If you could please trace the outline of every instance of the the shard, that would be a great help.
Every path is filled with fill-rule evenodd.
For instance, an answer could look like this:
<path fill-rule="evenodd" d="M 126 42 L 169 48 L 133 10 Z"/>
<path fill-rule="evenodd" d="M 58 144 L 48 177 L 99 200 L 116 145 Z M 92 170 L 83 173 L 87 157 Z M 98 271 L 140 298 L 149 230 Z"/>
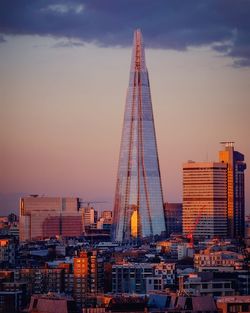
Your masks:
<path fill-rule="evenodd" d="M 145 62 L 145 57 L 142 36 L 140 30 L 136 30 L 134 34 L 134 39 L 129 84 L 127 94 L 120 151 L 116 188 L 113 222 L 113 240 L 119 242 L 125 243 L 137 238 L 153 237 L 156 235 L 161 235 L 165 230 L 165 224 L 163 208 L 163 198 L 158 156 L 150 90 L 148 74 Z"/>

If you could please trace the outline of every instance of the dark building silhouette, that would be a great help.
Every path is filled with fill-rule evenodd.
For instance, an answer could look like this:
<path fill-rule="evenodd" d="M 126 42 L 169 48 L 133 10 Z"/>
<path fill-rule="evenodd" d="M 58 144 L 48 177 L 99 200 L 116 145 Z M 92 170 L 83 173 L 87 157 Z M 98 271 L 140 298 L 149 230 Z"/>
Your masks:
<path fill-rule="evenodd" d="M 166 235 L 169 236 L 173 233 L 182 233 L 182 203 L 168 203 L 168 202 L 164 204 L 164 211 L 166 227 Z"/>

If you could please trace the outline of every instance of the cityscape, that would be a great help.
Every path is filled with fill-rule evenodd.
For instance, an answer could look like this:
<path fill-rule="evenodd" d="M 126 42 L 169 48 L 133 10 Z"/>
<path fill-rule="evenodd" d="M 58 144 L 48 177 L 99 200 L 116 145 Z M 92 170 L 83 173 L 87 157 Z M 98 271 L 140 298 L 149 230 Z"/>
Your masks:
<path fill-rule="evenodd" d="M 250 4 L 246 1 L 186 1 L 126 1 L 118 0 L 33 2 L 3 1 L 0 6 L 0 102 L 3 109 L 1 173 L 0 208 L 0 313 L 117 313 L 121 312 L 184 313 L 209 313 L 250 312 L 250 178 L 249 171 L 250 151 L 249 146 L 250 52 Z M 129 76 L 128 83 L 121 75 Z"/>

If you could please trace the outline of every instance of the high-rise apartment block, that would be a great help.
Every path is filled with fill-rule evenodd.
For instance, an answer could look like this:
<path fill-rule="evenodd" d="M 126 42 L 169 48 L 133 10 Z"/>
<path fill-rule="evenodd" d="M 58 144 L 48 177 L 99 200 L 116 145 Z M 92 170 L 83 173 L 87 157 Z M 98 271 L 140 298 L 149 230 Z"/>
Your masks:
<path fill-rule="evenodd" d="M 90 251 L 92 252 L 86 251 L 81 251 L 79 256 L 74 258 L 74 297 L 76 301 L 79 305 L 85 304 L 93 298 L 99 293 L 103 293 L 104 287 L 104 266 L 103 257 L 99 256 L 97 250 Z"/>
<path fill-rule="evenodd" d="M 33 195 L 31 196 L 21 198 L 20 203 L 20 239 L 21 241 L 46 238 L 54 236 L 80 236 L 83 230 L 82 219 L 82 214 L 80 208 L 80 199 L 78 198 L 49 197 Z"/>
<path fill-rule="evenodd" d="M 246 168 L 244 161 L 244 155 L 234 150 L 233 142 L 225 142 L 225 149 L 219 152 L 219 162 L 188 162 L 183 165 L 183 233 L 187 235 L 190 234 L 197 238 L 200 237 L 227 237 L 239 239 L 244 239 L 245 202 L 244 187 L 244 171 Z"/>
<path fill-rule="evenodd" d="M 163 209 L 163 198 L 160 174 L 154 122 L 148 74 L 145 62 L 145 58 L 144 49 L 141 32 L 137 29 L 134 34 L 134 40 L 129 83 L 124 118 L 117 179 L 116 186 L 113 225 L 113 240 L 120 242 L 126 242 L 132 239 L 140 237 L 151 237 L 158 235 L 165 231 L 165 225 Z"/>
<path fill-rule="evenodd" d="M 246 164 L 244 161 L 244 155 L 239 152 L 234 150 L 233 142 L 222 142 L 225 146 L 224 150 L 219 152 L 219 158 L 221 162 L 227 165 L 227 188 L 228 212 L 227 210 L 228 218 L 228 237 L 234 238 L 243 239 L 245 226 L 244 227 L 245 217 L 245 197 L 244 176 L 244 172 L 246 168 Z"/>
<path fill-rule="evenodd" d="M 227 236 L 227 165 L 222 163 L 206 162 L 201 163 L 195 162 L 188 162 L 183 165 L 183 233 L 186 235 L 191 234 L 194 238 L 205 237 L 212 238 L 216 236 L 223 237 Z"/>

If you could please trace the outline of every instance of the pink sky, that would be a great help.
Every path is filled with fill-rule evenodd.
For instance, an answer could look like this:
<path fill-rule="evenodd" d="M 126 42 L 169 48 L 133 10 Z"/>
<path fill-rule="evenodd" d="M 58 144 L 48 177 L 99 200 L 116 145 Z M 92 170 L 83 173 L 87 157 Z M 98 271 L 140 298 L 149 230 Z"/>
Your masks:
<path fill-rule="evenodd" d="M 67 196 L 79 196 L 88 200 L 112 200 L 104 207 L 112 209 L 121 132 L 131 54 L 131 48 L 101 48 L 89 43 L 83 46 L 54 48 L 58 40 L 46 37 L 21 36 L 8 38 L 8 42 L 0 45 L 0 97 L 2 121 L 0 125 L 1 141 L 1 193 L 32 193 Z M 146 61 L 149 72 L 159 154 L 165 201 L 176 202 L 182 200 L 182 163 L 191 159 L 195 161 L 218 161 L 219 142 L 227 140 L 235 141 L 235 149 L 245 154 L 246 164 L 250 165 L 250 149 L 249 144 L 250 118 L 250 69 L 233 67 L 231 58 L 222 57 L 206 46 L 182 52 L 146 49 Z M 246 170 L 246 207 L 250 212 L 250 173 Z M 7 205 L 3 200 L 0 204 L 0 214 L 5 213 Z"/>

